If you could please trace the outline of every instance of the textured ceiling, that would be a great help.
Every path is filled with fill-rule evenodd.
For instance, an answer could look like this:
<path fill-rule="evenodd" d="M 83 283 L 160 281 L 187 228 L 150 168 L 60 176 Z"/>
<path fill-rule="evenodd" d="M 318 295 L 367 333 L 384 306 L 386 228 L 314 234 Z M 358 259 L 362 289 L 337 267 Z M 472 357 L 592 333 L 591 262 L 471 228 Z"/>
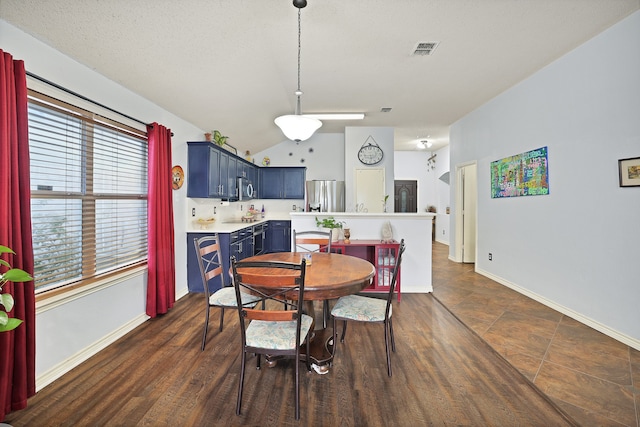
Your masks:
<path fill-rule="evenodd" d="M 345 125 L 394 126 L 396 150 L 414 150 L 417 140 L 428 139 L 434 142 L 433 150 L 448 144 L 448 127 L 464 115 L 640 8 L 640 0 L 312 0 L 302 11 L 302 113 L 365 112 L 366 120 L 355 122 L 325 122 L 319 132 L 343 132 Z M 230 144 L 257 152 L 285 139 L 272 120 L 279 115 L 293 113 L 295 106 L 297 35 L 297 11 L 289 0 L 172 0 L 0 0 L 0 17 L 65 54 L 205 130 L 219 129 L 229 137 Z M 441 42 L 432 56 L 410 56 L 417 43 L 427 41 Z M 392 107 L 389 113 L 379 112 L 382 107 Z"/>

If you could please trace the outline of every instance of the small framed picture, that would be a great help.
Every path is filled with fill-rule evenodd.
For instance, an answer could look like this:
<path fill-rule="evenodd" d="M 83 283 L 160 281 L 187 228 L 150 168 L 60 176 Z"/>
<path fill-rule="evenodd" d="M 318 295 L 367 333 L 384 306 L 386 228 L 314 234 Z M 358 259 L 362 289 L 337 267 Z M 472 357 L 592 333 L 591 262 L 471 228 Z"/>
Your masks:
<path fill-rule="evenodd" d="M 633 158 L 621 159 L 618 161 L 619 165 L 619 183 L 620 187 L 629 187 L 640 186 L 640 157 Z"/>

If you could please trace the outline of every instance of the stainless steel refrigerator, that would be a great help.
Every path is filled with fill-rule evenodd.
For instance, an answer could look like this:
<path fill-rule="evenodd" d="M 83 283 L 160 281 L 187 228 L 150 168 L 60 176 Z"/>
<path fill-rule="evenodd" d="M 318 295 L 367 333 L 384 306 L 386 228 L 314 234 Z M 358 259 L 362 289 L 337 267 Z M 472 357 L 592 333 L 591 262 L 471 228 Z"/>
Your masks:
<path fill-rule="evenodd" d="M 344 181 L 328 180 L 314 180 L 306 182 L 305 207 L 307 212 L 345 212 L 345 185 Z"/>

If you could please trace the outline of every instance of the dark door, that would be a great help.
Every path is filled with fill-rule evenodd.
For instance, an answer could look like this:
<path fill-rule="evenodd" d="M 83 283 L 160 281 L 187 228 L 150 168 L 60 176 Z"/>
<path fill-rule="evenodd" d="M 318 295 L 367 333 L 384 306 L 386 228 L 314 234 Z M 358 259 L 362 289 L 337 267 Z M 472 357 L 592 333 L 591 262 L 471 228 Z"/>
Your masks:
<path fill-rule="evenodd" d="M 413 180 L 394 180 L 394 212 L 409 213 L 417 213 L 417 181 Z"/>

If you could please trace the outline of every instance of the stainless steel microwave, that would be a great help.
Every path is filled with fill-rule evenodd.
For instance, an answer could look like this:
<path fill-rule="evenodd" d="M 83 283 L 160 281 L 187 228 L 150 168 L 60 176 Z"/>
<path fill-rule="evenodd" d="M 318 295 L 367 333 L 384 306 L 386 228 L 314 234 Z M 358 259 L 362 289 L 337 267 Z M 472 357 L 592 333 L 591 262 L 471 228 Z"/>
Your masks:
<path fill-rule="evenodd" d="M 243 201 L 252 199 L 254 196 L 254 190 L 253 186 L 251 182 L 248 178 L 244 177 L 237 177 L 237 184 L 238 200 Z"/>

